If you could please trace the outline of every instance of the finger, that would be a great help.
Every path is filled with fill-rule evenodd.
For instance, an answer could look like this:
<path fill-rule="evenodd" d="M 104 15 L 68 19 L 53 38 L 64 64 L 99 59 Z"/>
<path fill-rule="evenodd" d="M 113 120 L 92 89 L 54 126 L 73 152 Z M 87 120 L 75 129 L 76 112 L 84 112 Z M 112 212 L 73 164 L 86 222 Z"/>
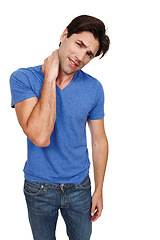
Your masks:
<path fill-rule="evenodd" d="M 58 54 L 59 50 L 57 48 L 56 50 L 52 52 L 51 56 L 52 56 L 56 54 Z"/>
<path fill-rule="evenodd" d="M 94 216 L 96 209 L 96 205 L 92 204 L 91 212 L 91 216 Z"/>
<path fill-rule="evenodd" d="M 93 222 L 97 220 L 101 215 L 102 211 L 102 209 L 97 208 L 95 212 L 94 213 L 94 214 L 91 218 L 91 222 Z"/>
<path fill-rule="evenodd" d="M 96 212 L 94 215 L 94 216 L 91 217 L 91 222 L 95 222 L 100 216 L 100 213 Z"/>

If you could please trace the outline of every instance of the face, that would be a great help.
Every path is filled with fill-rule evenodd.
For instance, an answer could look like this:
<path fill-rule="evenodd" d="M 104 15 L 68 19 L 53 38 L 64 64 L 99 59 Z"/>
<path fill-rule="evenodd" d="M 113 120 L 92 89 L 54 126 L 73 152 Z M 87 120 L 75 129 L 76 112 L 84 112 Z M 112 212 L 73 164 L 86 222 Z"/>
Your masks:
<path fill-rule="evenodd" d="M 98 51 L 99 49 L 99 40 L 95 39 L 92 33 L 87 31 L 82 32 L 78 34 L 72 34 L 68 39 L 67 36 L 67 28 L 63 33 L 60 39 L 61 43 L 60 47 L 59 48 L 59 52 L 60 66 L 62 71 L 67 74 L 67 75 L 72 74 L 81 69 L 92 60 Z"/>

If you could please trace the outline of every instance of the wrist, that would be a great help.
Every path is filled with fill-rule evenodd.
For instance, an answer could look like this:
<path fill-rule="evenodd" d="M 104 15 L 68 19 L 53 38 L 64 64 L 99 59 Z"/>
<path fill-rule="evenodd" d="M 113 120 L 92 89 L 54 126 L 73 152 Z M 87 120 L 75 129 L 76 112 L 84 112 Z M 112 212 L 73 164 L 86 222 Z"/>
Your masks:
<path fill-rule="evenodd" d="M 101 187 L 95 187 L 95 193 L 100 194 L 104 193 L 103 192 L 103 188 Z"/>
<path fill-rule="evenodd" d="M 45 76 L 44 80 L 44 84 L 49 85 L 51 88 L 53 85 L 53 88 L 56 84 L 56 77 L 52 76 L 48 76 L 50 75 L 46 76 Z"/>
<path fill-rule="evenodd" d="M 57 75 L 53 74 L 45 74 L 45 76 L 44 80 L 50 82 L 55 82 L 57 78 Z"/>

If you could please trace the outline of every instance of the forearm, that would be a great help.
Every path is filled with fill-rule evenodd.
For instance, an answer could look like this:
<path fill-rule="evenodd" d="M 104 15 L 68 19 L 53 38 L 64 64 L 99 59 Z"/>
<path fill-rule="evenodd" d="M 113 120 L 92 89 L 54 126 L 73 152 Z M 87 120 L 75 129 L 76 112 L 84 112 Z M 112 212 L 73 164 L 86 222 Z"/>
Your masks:
<path fill-rule="evenodd" d="M 106 167 L 107 163 L 108 155 L 108 142 L 106 137 L 104 137 L 103 140 L 97 143 L 92 144 L 92 153 L 94 172 L 95 186 L 95 190 L 93 195 L 92 198 L 91 218 L 91 222 L 93 222 L 97 220 L 100 216 L 103 208 L 103 185 Z"/>
<path fill-rule="evenodd" d="M 102 192 L 104 179 L 106 168 L 108 157 L 108 141 L 106 137 L 102 141 L 97 144 L 92 144 L 92 154 L 93 162 L 94 172 L 95 188 L 95 192 Z"/>
<path fill-rule="evenodd" d="M 31 141 L 35 142 L 36 144 L 37 145 L 42 146 L 46 146 L 50 144 L 50 138 L 52 131 L 53 133 L 54 126 L 56 119 L 56 79 L 53 79 L 45 78 L 41 92 L 40 98 L 39 100 L 33 109 L 28 119 L 26 128 L 27 134 Z"/>

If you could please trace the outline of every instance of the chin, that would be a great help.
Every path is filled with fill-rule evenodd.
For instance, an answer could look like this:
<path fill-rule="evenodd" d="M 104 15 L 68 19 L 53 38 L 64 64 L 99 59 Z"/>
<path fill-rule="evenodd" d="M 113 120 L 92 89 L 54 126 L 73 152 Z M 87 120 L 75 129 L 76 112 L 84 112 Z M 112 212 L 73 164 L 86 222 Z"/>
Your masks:
<path fill-rule="evenodd" d="M 65 74 L 70 75 L 75 73 L 75 72 L 79 70 L 80 69 L 73 70 L 75 69 L 69 69 L 65 68 L 63 69 L 62 67 L 62 70 Z"/>
<path fill-rule="evenodd" d="M 73 74 L 81 69 L 81 67 L 79 66 L 75 68 L 71 66 L 66 62 L 64 64 L 64 61 L 61 65 L 61 68 L 64 73 L 68 75 L 69 75 Z"/>

